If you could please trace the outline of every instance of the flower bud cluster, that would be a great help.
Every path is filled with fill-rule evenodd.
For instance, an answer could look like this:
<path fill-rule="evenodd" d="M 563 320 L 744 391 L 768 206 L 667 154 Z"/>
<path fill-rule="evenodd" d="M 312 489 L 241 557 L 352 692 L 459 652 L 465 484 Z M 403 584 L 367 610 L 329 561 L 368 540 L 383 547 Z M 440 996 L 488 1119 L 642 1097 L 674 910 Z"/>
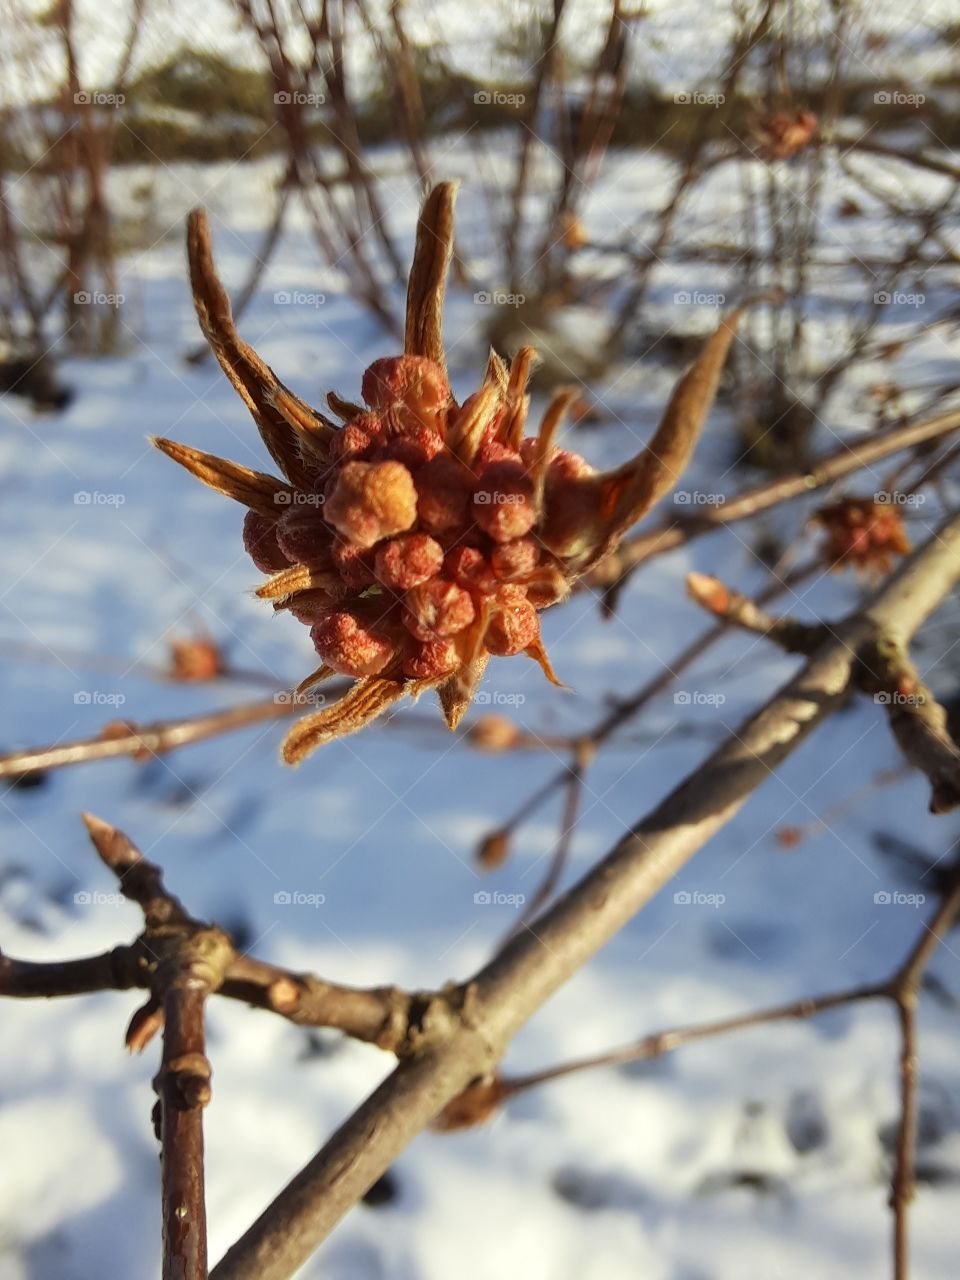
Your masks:
<path fill-rule="evenodd" d="M 247 513 L 243 543 L 258 569 L 269 574 L 304 566 L 310 584 L 281 604 L 311 627 L 311 637 L 323 663 L 337 672 L 358 677 L 381 674 L 417 679 L 443 679 L 481 651 L 512 656 L 539 643 L 539 609 L 555 601 L 565 590 L 561 563 L 551 549 L 570 539 L 569 517 L 549 529 L 543 515 L 545 493 L 575 517 L 576 501 L 564 502 L 564 486 L 574 486 L 590 470 L 580 457 L 554 450 L 550 459 L 538 459 L 536 439 L 525 439 L 515 449 L 502 438 L 505 406 L 497 403 L 468 448 L 458 447 L 464 421 L 476 422 L 471 400 L 458 407 L 441 367 L 425 357 L 408 355 L 377 360 L 364 374 L 361 391 L 366 406 L 336 434 L 324 460 L 311 474 L 312 491 L 295 493 L 272 520 L 260 510 Z M 543 483 L 536 485 L 537 465 L 544 466 Z"/>

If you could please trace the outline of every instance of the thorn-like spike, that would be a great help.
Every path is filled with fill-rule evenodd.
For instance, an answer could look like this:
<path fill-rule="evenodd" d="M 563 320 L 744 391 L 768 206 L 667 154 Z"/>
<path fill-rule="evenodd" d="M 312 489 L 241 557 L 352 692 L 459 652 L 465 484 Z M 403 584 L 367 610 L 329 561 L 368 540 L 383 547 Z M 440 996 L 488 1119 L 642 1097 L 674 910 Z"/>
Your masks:
<path fill-rule="evenodd" d="M 150 442 L 162 452 L 182 466 L 207 486 L 275 521 L 282 508 L 282 504 L 288 502 L 294 492 L 290 485 L 264 473 L 257 472 L 233 462 L 162 437 L 150 437 Z"/>
<path fill-rule="evenodd" d="M 408 281 L 405 328 L 405 354 L 429 357 L 446 372 L 446 362 L 442 336 L 443 309 L 447 277 L 452 256 L 454 240 L 454 207 L 459 183 L 448 181 L 436 185 L 426 199 L 418 220 L 414 258 Z"/>

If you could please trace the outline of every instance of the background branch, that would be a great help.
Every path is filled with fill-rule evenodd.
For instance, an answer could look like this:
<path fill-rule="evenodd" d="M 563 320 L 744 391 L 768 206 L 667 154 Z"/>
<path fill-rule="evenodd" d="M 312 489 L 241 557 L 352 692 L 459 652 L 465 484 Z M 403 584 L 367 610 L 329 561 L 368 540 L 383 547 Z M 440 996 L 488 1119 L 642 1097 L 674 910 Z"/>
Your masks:
<path fill-rule="evenodd" d="M 648 531 L 626 540 L 587 576 L 585 585 L 605 591 L 605 607 L 609 610 L 615 607 L 617 595 L 633 571 L 646 560 L 665 553 L 721 526 L 748 518 L 772 507 L 822 488 L 892 454 L 945 436 L 960 428 L 960 410 L 953 410 L 918 423 L 896 427 L 864 440 L 842 445 L 804 471 L 763 483 L 701 513 L 694 519 L 665 519 Z"/>

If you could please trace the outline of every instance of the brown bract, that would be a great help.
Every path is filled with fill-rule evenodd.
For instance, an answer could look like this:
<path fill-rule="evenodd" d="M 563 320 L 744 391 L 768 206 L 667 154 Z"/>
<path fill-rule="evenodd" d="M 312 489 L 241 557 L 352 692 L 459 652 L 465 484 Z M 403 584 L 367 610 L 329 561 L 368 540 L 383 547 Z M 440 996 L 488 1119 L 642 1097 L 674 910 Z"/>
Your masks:
<path fill-rule="evenodd" d="M 301 690 L 335 673 L 356 677 L 347 695 L 300 720 L 283 743 L 283 759 L 296 764 L 319 745 L 362 728 L 401 697 L 436 689 L 446 724 L 455 729 L 469 706 L 491 655 L 527 654 L 558 685 L 541 640 L 539 612 L 567 596 L 573 582 L 596 564 L 681 476 L 709 410 L 743 308 L 726 317 L 678 385 L 647 449 L 611 473 L 597 473 L 580 456 L 556 448 L 556 435 L 578 393 L 563 390 L 549 403 L 536 435 L 525 435 L 529 404 L 527 383 L 536 352 L 523 347 L 508 364 L 492 352 L 480 388 L 459 405 L 449 386 L 441 333 L 443 301 L 453 242 L 454 183 L 441 183 L 429 194 L 421 213 L 408 289 L 404 354 L 376 360 L 361 377 L 362 407 L 331 393 L 326 401 L 339 422 L 299 400 L 239 336 L 212 261 L 209 227 L 202 210 L 192 212 L 187 228 L 190 275 L 199 322 L 223 370 L 247 405 L 282 480 L 165 439 L 155 444 L 209 486 L 245 505 L 244 544 L 258 570 L 269 576 L 256 594 L 309 627 L 321 663 Z"/>
<path fill-rule="evenodd" d="M 880 502 L 872 498 L 847 497 L 818 510 L 814 518 L 827 535 L 822 550 L 823 557 L 832 568 L 839 569 L 852 566 L 864 574 L 881 576 L 889 572 L 895 559 L 909 552 L 911 548 L 899 508 L 888 502 Z"/>
<path fill-rule="evenodd" d="M 783 160 L 791 158 L 810 144 L 816 134 L 819 122 L 816 115 L 807 109 L 799 108 L 793 111 L 784 110 L 772 112 L 758 121 L 755 130 L 759 153 L 767 160 Z"/>

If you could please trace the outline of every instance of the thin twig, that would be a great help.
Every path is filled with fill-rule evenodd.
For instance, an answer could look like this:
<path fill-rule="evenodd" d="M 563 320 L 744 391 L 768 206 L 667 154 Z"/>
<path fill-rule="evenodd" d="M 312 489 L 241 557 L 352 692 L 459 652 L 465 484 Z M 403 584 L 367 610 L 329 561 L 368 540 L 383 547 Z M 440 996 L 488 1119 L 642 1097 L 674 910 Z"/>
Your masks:
<path fill-rule="evenodd" d="M 909 1264 L 908 1211 L 915 1192 L 915 1167 L 918 1114 L 917 1083 L 918 1079 L 916 1008 L 921 983 L 929 963 L 947 931 L 954 925 L 960 912 L 960 869 L 955 869 L 952 886 L 944 895 L 932 919 L 925 927 L 916 945 L 888 986 L 888 993 L 897 1006 L 901 1037 L 900 1066 L 900 1115 L 890 1201 L 894 1221 L 893 1238 L 894 1280 L 908 1280 Z"/>
<path fill-rule="evenodd" d="M 502 1078 L 501 1083 L 504 1098 L 581 1071 L 653 1059 L 687 1044 L 778 1021 L 803 1020 L 825 1011 L 851 1003 L 879 998 L 889 994 L 886 985 L 882 983 L 856 987 L 820 996 L 808 997 L 739 1015 L 703 1023 L 674 1027 L 652 1033 L 639 1040 L 610 1051 L 577 1059 L 528 1074 Z"/>
<path fill-rule="evenodd" d="M 279 693 L 270 698 L 245 703 L 223 710 L 172 720 L 137 725 L 126 722 L 113 722 L 97 735 L 48 746 L 37 747 L 0 755 L 0 778 L 20 777 L 38 771 L 127 756 L 143 759 L 163 755 L 175 749 L 220 735 L 276 720 L 282 720 L 302 711 L 305 704 L 293 695 Z"/>

